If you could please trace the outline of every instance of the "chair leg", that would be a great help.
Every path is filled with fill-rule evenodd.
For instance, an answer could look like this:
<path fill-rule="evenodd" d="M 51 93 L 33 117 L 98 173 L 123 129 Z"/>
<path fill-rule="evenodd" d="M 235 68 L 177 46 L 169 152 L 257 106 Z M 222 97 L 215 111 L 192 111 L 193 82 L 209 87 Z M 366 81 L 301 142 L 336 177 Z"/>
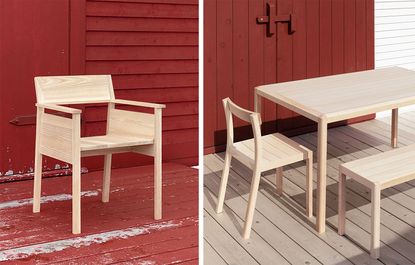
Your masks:
<path fill-rule="evenodd" d="M 222 172 L 222 176 L 219 191 L 218 196 L 218 200 L 216 209 L 216 213 L 220 213 L 223 211 L 224 197 L 225 199 L 226 190 L 228 179 L 232 157 L 230 153 L 231 152 L 226 152 L 225 156 L 224 167 L 224 168 Z"/>
<path fill-rule="evenodd" d="M 156 151 L 154 162 L 155 162 L 154 167 L 154 203 L 154 219 L 157 220 L 162 218 L 162 166 L 161 149 L 160 151 Z"/>
<path fill-rule="evenodd" d="M 313 216 L 313 161 L 312 154 L 306 161 L 306 186 L 307 184 L 306 191 L 306 214 L 309 218 Z"/>
<path fill-rule="evenodd" d="M 248 207 L 246 212 L 245 223 L 243 234 L 243 238 L 245 239 L 249 239 L 253 220 L 253 216 L 254 214 L 256 201 L 259 187 L 260 179 L 260 173 L 258 170 L 254 170 L 254 172 L 251 185 L 250 193 L 248 203 Z"/>
<path fill-rule="evenodd" d="M 338 233 L 339 235 L 343 235 L 345 234 L 346 216 L 346 175 L 340 173 L 339 179 L 338 194 Z"/>
<path fill-rule="evenodd" d="M 72 232 L 73 234 L 77 234 L 81 233 L 81 173 L 80 156 L 79 156 L 73 161 L 72 170 Z"/>
<path fill-rule="evenodd" d="M 42 154 L 36 150 L 35 156 L 34 173 L 34 183 L 33 204 L 33 212 L 35 213 L 40 212 L 40 203 L 41 191 L 42 171 Z"/>
<path fill-rule="evenodd" d="M 102 202 L 109 202 L 110 186 L 111 168 L 112 154 L 107 154 L 105 155 L 104 166 L 103 179 L 102 198 Z"/>
<path fill-rule="evenodd" d="M 281 196 L 283 195 L 283 167 L 280 167 L 276 169 L 276 186 L 277 194 Z"/>
<path fill-rule="evenodd" d="M 379 258 L 380 250 L 379 252 L 380 244 L 380 202 L 381 192 L 380 187 L 376 186 L 372 189 L 371 193 L 372 201 L 371 200 L 372 207 L 372 211 L 371 222 L 372 220 L 371 229 L 371 240 L 370 249 L 371 257 L 376 259 Z"/>

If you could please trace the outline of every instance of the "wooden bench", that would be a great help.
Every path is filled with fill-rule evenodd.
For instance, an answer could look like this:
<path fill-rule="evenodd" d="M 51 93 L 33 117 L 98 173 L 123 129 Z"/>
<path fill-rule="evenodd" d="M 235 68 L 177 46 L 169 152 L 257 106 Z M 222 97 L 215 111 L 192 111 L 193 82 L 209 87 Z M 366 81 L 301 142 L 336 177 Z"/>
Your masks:
<path fill-rule="evenodd" d="M 381 190 L 403 183 L 410 180 L 415 179 L 415 145 L 411 145 L 372 156 L 343 164 L 340 166 L 339 195 L 339 226 L 338 231 L 339 235 L 345 235 L 345 213 L 346 209 L 345 205 L 346 175 L 365 186 L 371 189 L 372 216 L 371 221 L 371 236 L 370 253 L 373 258 L 379 258 L 380 236 L 380 206 Z"/>

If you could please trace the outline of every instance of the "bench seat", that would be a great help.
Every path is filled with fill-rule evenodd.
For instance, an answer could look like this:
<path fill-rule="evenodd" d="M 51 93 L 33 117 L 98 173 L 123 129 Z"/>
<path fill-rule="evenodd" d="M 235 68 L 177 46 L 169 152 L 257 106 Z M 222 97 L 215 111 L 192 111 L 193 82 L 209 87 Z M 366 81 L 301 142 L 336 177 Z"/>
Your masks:
<path fill-rule="evenodd" d="M 365 186 L 371 190 L 371 236 L 370 253 L 373 258 L 379 258 L 380 238 L 380 208 L 381 190 L 415 179 L 415 145 L 411 145 L 379 154 L 340 165 L 339 170 L 340 174 L 339 185 L 339 197 L 338 204 L 339 210 L 338 231 L 339 235 L 345 235 L 346 213 L 346 176 L 350 177 L 354 180 Z"/>

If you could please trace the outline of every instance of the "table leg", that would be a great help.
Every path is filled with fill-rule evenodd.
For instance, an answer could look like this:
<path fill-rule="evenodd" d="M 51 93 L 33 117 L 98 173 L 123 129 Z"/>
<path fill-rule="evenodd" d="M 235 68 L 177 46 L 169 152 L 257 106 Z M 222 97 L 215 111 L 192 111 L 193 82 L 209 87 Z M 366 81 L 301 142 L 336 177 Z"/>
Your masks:
<path fill-rule="evenodd" d="M 326 206 L 326 181 L 327 159 L 327 131 L 328 129 L 326 120 L 320 120 L 318 124 L 318 144 L 317 149 L 318 163 L 317 192 L 317 211 L 316 230 L 320 233 L 325 233 Z"/>
<path fill-rule="evenodd" d="M 394 149 L 395 148 L 397 147 L 398 139 L 398 109 L 396 108 L 397 109 L 392 109 L 392 113 L 391 130 L 391 145 Z"/>
<path fill-rule="evenodd" d="M 261 113 L 261 96 L 259 95 L 255 92 L 254 95 L 254 111 L 258 113 Z"/>

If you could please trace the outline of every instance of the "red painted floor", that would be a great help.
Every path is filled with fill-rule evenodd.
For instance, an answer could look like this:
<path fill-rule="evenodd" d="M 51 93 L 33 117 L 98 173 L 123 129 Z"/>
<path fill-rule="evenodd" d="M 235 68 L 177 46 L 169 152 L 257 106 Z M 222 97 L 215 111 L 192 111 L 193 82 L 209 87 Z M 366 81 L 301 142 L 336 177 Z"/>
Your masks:
<path fill-rule="evenodd" d="M 42 183 L 42 198 L 41 211 L 38 215 L 31 212 L 32 180 L 0 184 L 0 264 L 141 264 L 145 265 L 160 264 L 198 264 L 198 171 L 182 165 L 168 163 L 163 165 L 163 220 L 153 221 L 153 166 L 147 166 L 124 169 L 117 169 L 112 171 L 110 203 L 101 203 L 102 172 L 93 172 L 82 175 L 82 233 L 78 235 L 71 235 L 71 177 L 45 178 Z"/>

